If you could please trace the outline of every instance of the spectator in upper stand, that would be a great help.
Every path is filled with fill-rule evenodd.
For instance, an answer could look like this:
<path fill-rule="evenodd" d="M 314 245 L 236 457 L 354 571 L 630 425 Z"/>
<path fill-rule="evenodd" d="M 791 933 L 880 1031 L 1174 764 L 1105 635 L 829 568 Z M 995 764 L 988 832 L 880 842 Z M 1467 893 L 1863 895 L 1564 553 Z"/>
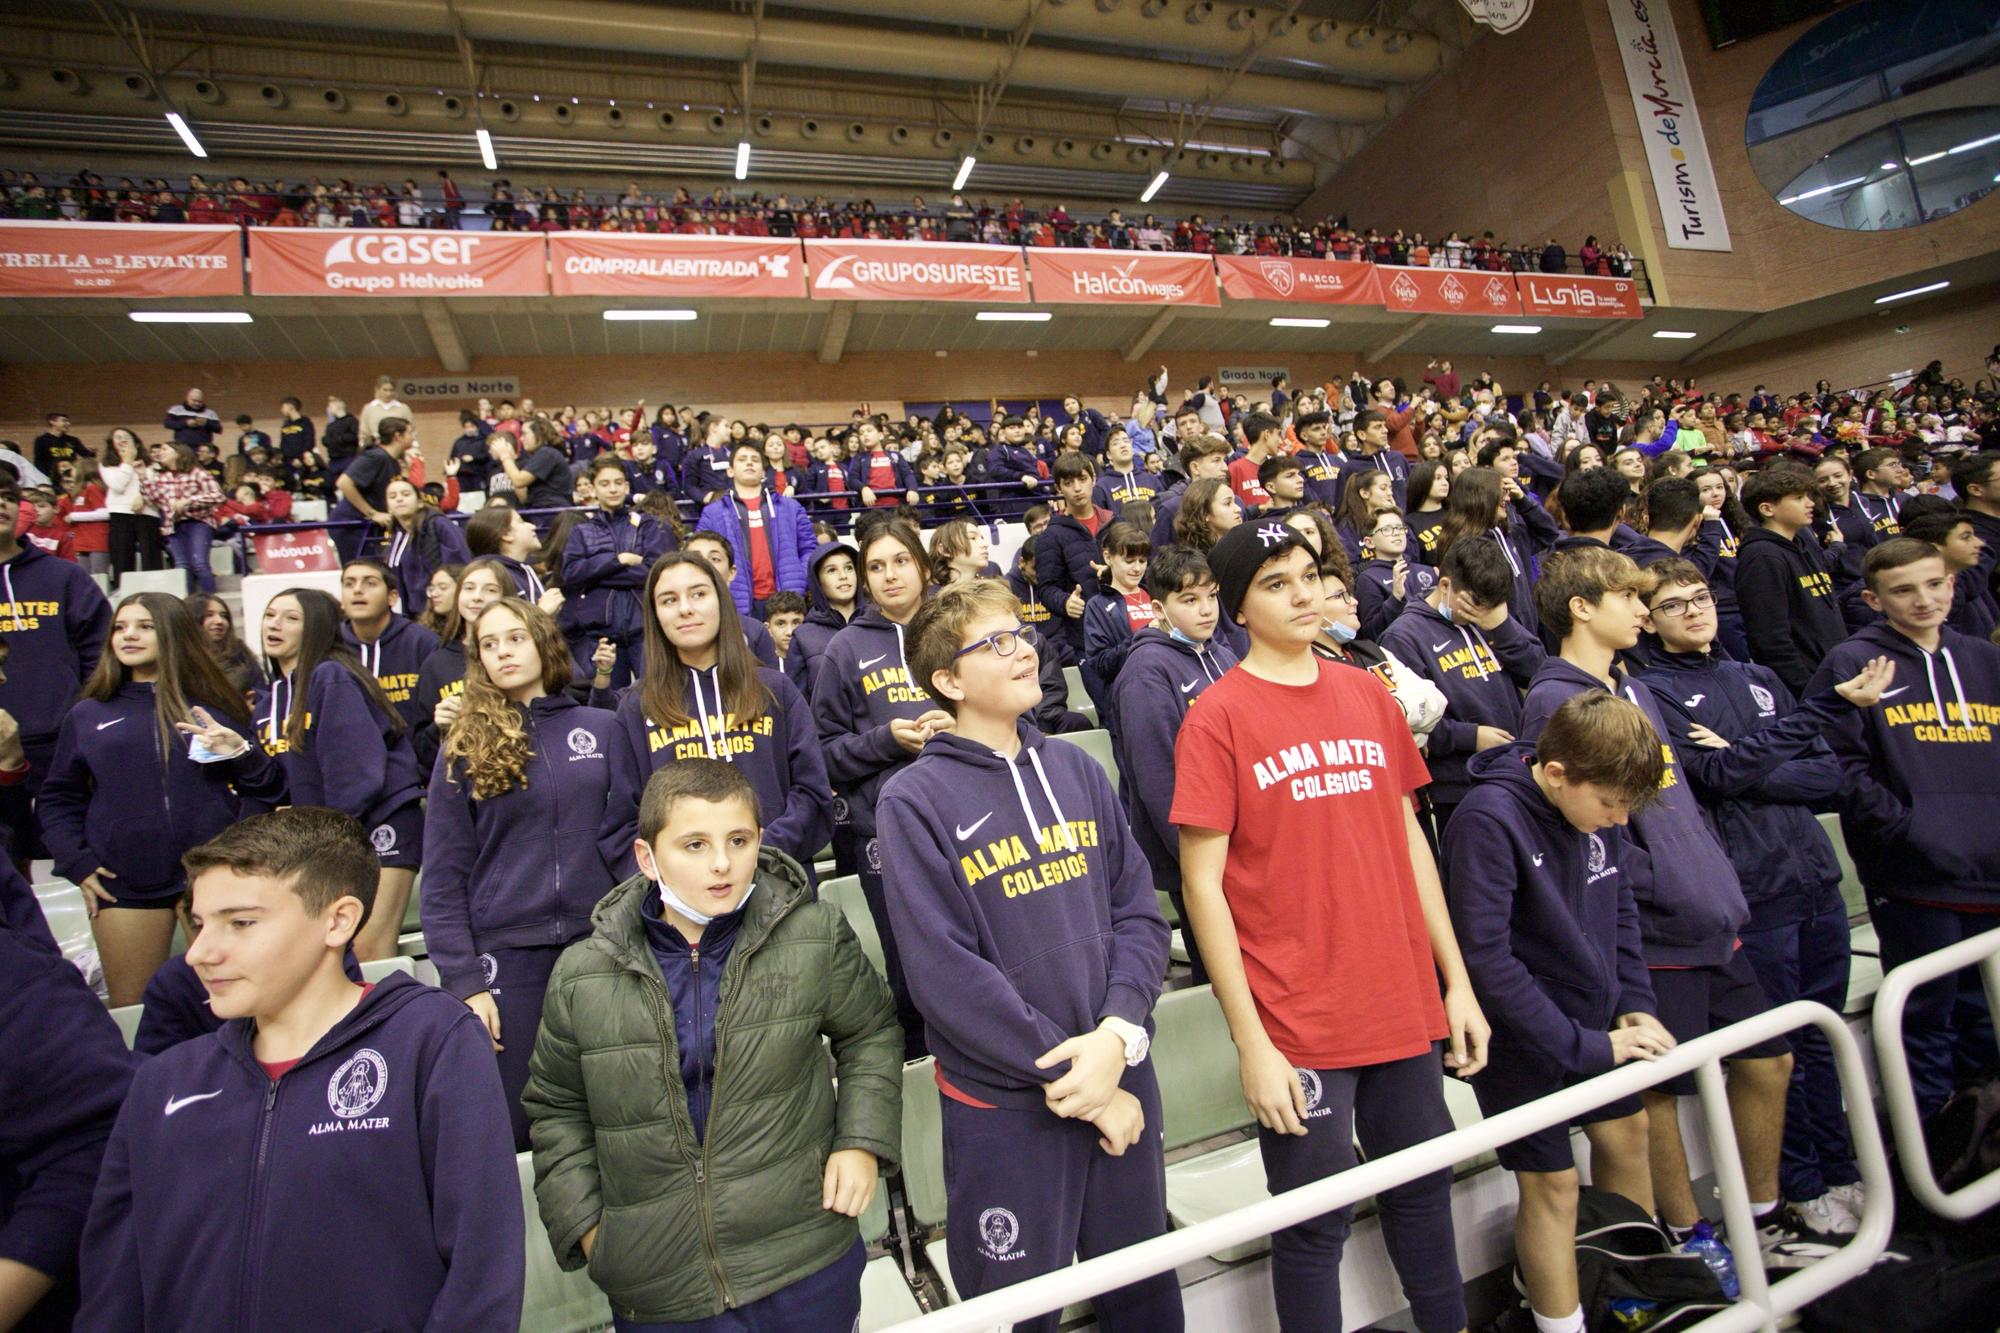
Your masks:
<path fill-rule="evenodd" d="M 1543 249 L 1540 258 L 1540 270 L 1545 273 L 1563 273 L 1567 267 L 1567 254 L 1560 242 L 1551 237 Z"/>
<path fill-rule="evenodd" d="M 1817 485 L 1811 473 L 1793 464 L 1775 464 L 1756 473 L 1745 483 L 1741 501 L 1757 526 L 1744 534 L 1736 564 L 1735 588 L 1752 660 L 1772 669 L 1792 692 L 1804 698 L 1807 684 L 1823 659 L 1846 635 L 1846 628 L 1835 601 L 1833 582 L 1810 528 Z"/>
<path fill-rule="evenodd" d="M 1105 465 L 1093 497 L 1095 505 L 1110 509 L 1116 519 L 1126 504 L 1139 501 L 1152 501 L 1162 488 L 1162 480 L 1152 472 L 1143 470 L 1135 460 L 1133 443 L 1125 427 L 1114 425 L 1108 433 L 1105 450 Z"/>
<path fill-rule="evenodd" d="M 385 418 L 398 417 L 407 420 L 413 417 L 411 410 L 396 398 L 394 378 L 386 374 L 377 377 L 371 401 L 364 405 L 359 415 L 359 444 L 364 448 L 379 441 L 380 424 Z"/>
<path fill-rule="evenodd" d="M 326 453 L 329 475 L 339 476 L 359 453 L 359 423 L 357 418 L 349 412 L 345 399 L 330 396 L 327 401 L 327 423 L 321 434 L 321 444 Z"/>
<path fill-rule="evenodd" d="M 1449 359 L 1440 360 L 1433 358 L 1428 362 L 1423 381 L 1434 388 L 1440 400 L 1448 401 L 1457 398 L 1461 390 L 1461 381 Z"/>
<path fill-rule="evenodd" d="M 163 425 L 172 432 L 174 441 L 187 445 L 191 450 L 205 443 L 212 443 L 223 429 L 223 424 L 217 412 L 206 405 L 204 391 L 199 388 L 190 388 L 183 402 L 168 409 Z"/>
<path fill-rule="evenodd" d="M 1375 382 L 1372 408 L 1382 413 L 1389 432 L 1389 446 L 1407 460 L 1414 461 L 1418 456 L 1416 435 L 1414 427 L 1419 405 L 1415 399 L 1399 410 L 1397 403 L 1403 387 L 1398 382 L 1387 378 Z"/>
<path fill-rule="evenodd" d="M 1201 376 L 1197 382 L 1196 388 L 1188 392 L 1184 403 L 1196 412 L 1202 425 L 1211 432 L 1222 433 L 1226 425 L 1220 398 L 1214 393 L 1212 376 Z"/>
<path fill-rule="evenodd" d="M 281 400 L 281 421 L 278 442 L 280 456 L 287 467 L 295 466 L 301 458 L 316 446 L 316 433 L 312 421 L 304 415 L 301 400 L 293 395 Z"/>
<path fill-rule="evenodd" d="M 1082 428 L 1082 449 L 1095 460 L 1102 461 L 1107 437 L 1111 426 L 1110 421 L 1097 409 L 1083 406 L 1079 395 L 1066 394 L 1061 403 L 1069 422 Z"/>
<path fill-rule="evenodd" d="M 1624 412 L 1616 386 L 1607 382 L 1598 390 L 1592 407 L 1584 416 L 1584 429 L 1590 442 L 1597 445 L 1607 454 L 1618 443 Z"/>

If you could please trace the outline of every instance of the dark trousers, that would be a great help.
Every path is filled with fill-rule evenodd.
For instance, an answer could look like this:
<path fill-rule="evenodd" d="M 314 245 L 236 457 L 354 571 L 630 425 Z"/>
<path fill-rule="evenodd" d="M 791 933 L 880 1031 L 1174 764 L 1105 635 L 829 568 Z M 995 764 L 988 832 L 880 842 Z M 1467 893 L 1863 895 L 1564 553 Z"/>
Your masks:
<path fill-rule="evenodd" d="M 499 1008 L 503 1049 L 496 1054 L 517 1152 L 529 1150 L 528 1121 L 520 1100 L 528 1078 L 529 1064 L 536 1042 L 547 983 L 564 946 L 489 949 L 480 954 L 490 993 Z"/>
<path fill-rule="evenodd" d="M 213 538 L 213 529 L 208 523 L 182 519 L 165 539 L 175 566 L 188 572 L 191 591 L 213 593 L 216 585 L 210 562 L 210 549 Z"/>
<path fill-rule="evenodd" d="M 135 569 L 151 571 L 161 568 L 163 563 L 159 517 L 152 515 L 110 513 L 108 517 L 108 547 L 114 574 L 120 576 Z"/>
<path fill-rule="evenodd" d="M 1780 1176 L 1783 1197 L 1801 1203 L 1818 1197 L 1829 1187 L 1854 1183 L 1860 1179 L 1843 1109 L 1844 1104 L 1830 1047 L 1818 1029 L 1807 1027 L 1788 1034 L 1795 1060 L 1787 1101 Z M 1836 891 L 1827 907 L 1801 921 L 1740 934 L 1742 950 L 1774 1007 L 1798 999 L 1815 1001 L 1842 1013 L 1849 984 L 1850 942 L 1846 910 Z"/>
<path fill-rule="evenodd" d="M 858 1238 L 846 1253 L 822 1269 L 743 1306 L 704 1319 L 658 1323 L 638 1323 L 614 1314 L 613 1328 L 618 1333 L 811 1333 L 820 1329 L 841 1333 L 857 1326 L 861 1307 L 860 1281 L 866 1264 L 865 1248 Z"/>
<path fill-rule="evenodd" d="M 1976 1072 L 1995 1060 L 1995 1034 L 1978 968 L 1969 968 L 1914 989 L 1904 1012 L 1904 1043 L 1920 1114 L 1927 1117 L 1942 1107 L 1961 1077 Z M 1870 914 L 1877 931 L 1883 971 L 2000 926 L 2000 915 L 1964 912 L 1883 898 L 1870 894 Z"/>
<path fill-rule="evenodd" d="M 856 871 L 870 914 L 874 921 L 883 950 L 885 971 L 899 1022 L 904 1032 L 906 1061 L 922 1059 L 928 1052 L 923 1019 L 910 994 L 886 906 L 886 895 L 875 838 L 871 836 L 861 840 L 861 862 Z"/>
<path fill-rule="evenodd" d="M 1442 1095 L 1442 1063 L 1436 1046 L 1422 1056 L 1357 1068 L 1300 1071 L 1307 1095 L 1306 1133 L 1303 1137 L 1258 1130 L 1268 1187 L 1274 1196 L 1357 1166 L 1354 1138 L 1372 1159 L 1451 1132 L 1453 1125 Z M 1377 1201 L 1386 1247 L 1422 1333 L 1455 1333 L 1468 1322 L 1456 1253 L 1451 1204 L 1452 1171 L 1447 1168 L 1380 1194 Z M 1354 1209 L 1349 1206 L 1281 1231 L 1272 1236 L 1272 1276 L 1279 1327 L 1287 1333 L 1324 1333 L 1342 1328 L 1339 1268 Z"/>
<path fill-rule="evenodd" d="M 996 1290 L 1163 1234 L 1167 1229 L 1159 1092 L 1150 1060 L 1126 1072 L 1122 1086 L 1143 1105 L 1146 1126 L 1140 1140 L 1116 1158 L 1102 1151 L 1095 1128 L 1082 1121 L 1057 1118 L 1045 1108 L 980 1108 L 943 1098 L 943 1157 L 948 1199 L 946 1246 L 953 1283 L 965 1299 Z M 1092 1298 L 1099 1327 L 1109 1333 L 1178 1333 L 1184 1323 L 1177 1275 L 1171 1270 Z M 1055 1333 L 1060 1310 L 1014 1324 L 1015 1333 Z"/>

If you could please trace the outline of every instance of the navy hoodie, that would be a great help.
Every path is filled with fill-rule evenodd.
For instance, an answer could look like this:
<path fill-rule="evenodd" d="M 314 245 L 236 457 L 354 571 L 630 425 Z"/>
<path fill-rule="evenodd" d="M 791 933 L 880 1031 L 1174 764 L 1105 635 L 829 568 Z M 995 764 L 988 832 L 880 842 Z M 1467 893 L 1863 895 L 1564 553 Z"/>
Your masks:
<path fill-rule="evenodd" d="M 223 1025 L 210 1008 L 208 991 L 184 954 L 173 954 L 157 969 L 145 987 L 141 1002 L 142 1010 L 131 1048 L 140 1055 L 155 1055 L 182 1042 L 216 1031 Z M 360 985 L 364 979 L 359 964 L 350 947 L 343 959 L 346 977 Z"/>
<path fill-rule="evenodd" d="M 419 615 L 428 604 L 428 583 L 438 569 L 448 564 L 464 564 L 472 559 L 464 533 L 459 524 L 441 514 L 432 514 L 426 517 L 415 538 L 399 527 L 393 535 L 385 558 L 392 570 L 404 615 Z"/>
<path fill-rule="evenodd" d="M 1653 685 L 1677 752 L 1746 893 L 1754 930 L 1794 923 L 1840 904 L 1840 867 L 1814 811 L 1834 804 L 1842 783 L 1838 764 L 1821 736 L 1848 706 L 1830 691 L 1801 708 L 1769 668 L 1733 661 L 1721 653 L 1670 653 L 1650 642 L 1638 678 Z M 1725 750 L 1694 743 L 1690 729 L 1698 723 L 1731 743 Z"/>
<path fill-rule="evenodd" d="M 1481 1007 L 1512 1062 L 1524 1057 L 1559 1079 L 1603 1073 L 1614 1066 L 1609 1030 L 1620 1014 L 1654 1012 L 1655 1002 L 1642 952 L 1640 924 L 1622 831 L 1614 826 L 1588 833 L 1576 829 L 1542 793 L 1532 773 L 1533 746 L 1518 742 L 1479 753 L 1471 762 L 1472 785 L 1444 832 L 1442 858 L 1454 931 Z M 1526 1071 L 1503 1071 L 1510 1080 Z"/>
<path fill-rule="evenodd" d="M 682 495 L 699 506 L 705 504 L 710 494 L 726 495 L 730 492 L 729 465 L 732 444 L 727 442 L 719 446 L 689 449 L 681 463 Z"/>
<path fill-rule="evenodd" d="M 141 1065 L 112 1133 L 84 1237 L 82 1330 L 184 1329 L 389 1330 L 514 1328 L 520 1319 L 524 1281 L 525 1229 L 511 1127 L 490 1040 L 481 1023 L 461 1001 L 398 972 L 377 983 L 293 1068 L 274 1081 L 252 1054 L 253 1020 L 235 1019 L 213 1034 L 180 1044 Z"/>
<path fill-rule="evenodd" d="M 1010 588 L 1021 605 L 1020 616 L 1022 623 L 1036 630 L 1041 637 L 1043 654 L 1061 666 L 1072 665 L 1076 659 L 1065 636 L 1055 630 L 1051 611 L 1041 600 L 1039 590 L 1025 575 L 1017 558 L 1014 568 L 1006 577 Z"/>
<path fill-rule="evenodd" d="M 809 608 L 803 622 L 795 629 L 786 661 L 786 671 L 806 696 L 810 697 L 818 663 L 835 634 L 846 627 L 849 619 L 828 602 L 822 589 L 819 576 L 821 563 L 835 553 L 845 553 L 855 562 L 858 603 L 860 579 L 858 551 L 850 544 L 836 541 L 819 544 L 809 560 L 807 593 Z M 792 667 L 795 659 L 799 668 Z"/>
<path fill-rule="evenodd" d="M 1657 800 L 1633 815 L 1627 832 L 1628 852 L 1620 861 L 1638 903 L 1647 965 L 1663 967 L 1723 966 L 1732 958 L 1738 933 L 1749 921 L 1749 909 L 1736 873 L 1709 825 L 1687 781 L 1652 686 L 1627 678 L 1616 665 L 1611 669 L 1617 694 L 1641 708 L 1661 740 L 1665 767 Z M 1526 697 L 1518 739 L 1531 742 L 1538 738 L 1548 719 L 1570 696 L 1607 687 L 1601 679 L 1560 657 L 1550 657 L 1535 676 Z"/>
<path fill-rule="evenodd" d="M 434 718 L 437 705 L 445 698 L 463 694 L 466 667 L 465 648 L 461 641 L 444 643 L 421 664 L 414 702 L 420 718 L 409 734 L 420 777 L 432 773 L 443 738 Z"/>
<path fill-rule="evenodd" d="M 1044 1108 L 1043 1085 L 1065 1069 L 1038 1070 L 1034 1061 L 1065 1039 L 1094 1030 L 1108 1015 L 1146 1025 L 1165 976 L 1170 934 L 1155 901 L 1150 865 L 1133 838 L 1112 783 L 1097 763 L 1073 744 L 1048 742 L 1025 720 L 1018 727 L 1020 750 L 1013 759 L 950 732 L 931 738 L 918 758 L 884 786 L 878 813 L 889 914 L 912 998 L 923 1016 L 940 1077 L 974 1099 L 1017 1109 Z"/>
<path fill-rule="evenodd" d="M 1096 507 L 1108 509 L 1115 520 L 1121 515 L 1126 504 L 1136 501 L 1151 501 L 1163 490 L 1163 483 L 1157 475 L 1139 468 L 1135 459 L 1134 468 L 1128 471 L 1111 470 L 1108 464 L 1101 467 L 1093 494 L 1093 502 Z"/>
<path fill-rule="evenodd" d="M 1092 691 L 1102 724 L 1115 733 L 1117 714 L 1112 686 L 1135 641 L 1126 597 L 1107 582 L 1099 594 L 1087 603 L 1083 619 L 1085 652 L 1083 659 L 1086 684 Z"/>
<path fill-rule="evenodd" d="M 564 552 L 562 576 L 565 616 L 590 642 L 601 636 L 634 643 L 643 632 L 642 591 L 650 566 L 660 555 L 677 548 L 670 527 L 630 506 L 616 512 L 594 511 L 573 528 Z M 635 565 L 620 562 L 620 555 L 637 554 L 641 561 Z"/>
<path fill-rule="evenodd" d="M 681 703 L 690 720 L 668 728 L 646 718 L 637 684 L 625 693 L 612 724 L 609 802 L 600 815 L 598 836 L 605 861 L 615 873 L 614 883 L 638 872 L 633 853 L 641 796 L 652 774 L 668 764 L 691 758 L 721 759 L 738 767 L 755 790 L 765 843 L 808 866 L 832 833 L 831 788 L 811 708 L 784 673 L 763 667 L 756 674 L 773 701 L 766 714 L 746 724 L 725 709 L 717 668 L 688 672 L 688 689 Z"/>
<path fill-rule="evenodd" d="M 112 618 L 111 606 L 90 576 L 75 562 L 52 556 L 23 540 L 21 553 L 0 564 L 0 628 L 10 649 L 0 693 L 0 708 L 14 717 L 31 757 L 55 738 L 65 712 L 96 665 L 108 639 Z"/>
<path fill-rule="evenodd" d="M 1050 619 L 1046 632 L 1063 637 L 1073 661 L 1081 659 L 1085 649 L 1083 616 L 1071 619 L 1065 610 L 1070 591 L 1080 587 L 1085 605 L 1100 594 L 1099 578 L 1094 566 L 1102 563 L 1097 536 L 1068 513 L 1058 511 L 1035 540 L 1036 588 L 1042 605 L 1048 608 Z M 1099 511 L 1097 533 L 1101 534 L 1109 519 L 1108 511 Z"/>
<path fill-rule="evenodd" d="M 499 562 L 507 571 L 513 583 L 516 595 L 532 603 L 539 603 L 548 585 L 537 570 L 517 558 L 494 554 L 491 558 Z"/>
<path fill-rule="evenodd" d="M 826 768 L 834 792 L 833 817 L 836 823 L 849 822 L 855 836 L 864 840 L 875 836 L 875 804 L 883 782 L 914 757 L 895 740 L 889 724 L 894 719 L 913 720 L 939 706 L 926 690 L 910 681 L 902 629 L 870 604 L 831 640 L 817 670 L 812 707 Z"/>
<path fill-rule="evenodd" d="M 601 856 L 596 839 L 611 788 L 612 755 L 621 743 L 616 718 L 603 710 L 585 707 L 561 693 L 532 700 L 522 711 L 531 742 L 524 783 L 487 799 L 475 799 L 461 763 L 438 763 L 430 783 L 425 821 L 423 889 L 420 906 L 424 937 L 444 989 L 463 999 L 487 989 L 478 954 L 492 949 L 563 946 L 590 932 L 590 912 L 618 880 Z"/>
<path fill-rule="evenodd" d="M 1802 693 L 1823 658 L 1846 636 L 1847 629 L 1835 598 L 1834 585 L 1810 529 L 1789 540 L 1769 528 L 1755 527 L 1744 534 L 1736 565 L 1734 586 L 1752 659 L 1772 669 L 1793 693 Z"/>
<path fill-rule="evenodd" d="M 1150 865 L 1156 886 L 1174 892 L 1182 886 L 1178 860 L 1178 830 L 1170 818 L 1175 782 L 1175 747 L 1182 722 L 1193 702 L 1237 663 L 1234 655 L 1219 637 L 1199 647 L 1155 626 L 1135 634 L 1111 693 L 1123 722 L 1114 737 L 1115 755 L 1123 779 L 1132 832 Z"/>
<path fill-rule="evenodd" d="M 413 728 L 429 718 L 417 697 L 421 669 L 426 660 L 442 646 L 439 637 L 428 628 L 404 616 L 392 613 L 383 633 L 371 643 L 362 643 L 350 622 L 343 622 L 340 629 L 340 639 L 354 649 L 364 669 L 376 678 L 408 727 Z"/>
<path fill-rule="evenodd" d="M 1910 901 L 1995 909 L 2000 901 L 2000 743 L 2000 647 L 1942 628 L 1938 650 L 1930 653 L 1885 622 L 1858 631 L 1830 653 L 1808 688 L 1815 693 L 1857 673 L 1870 658 L 1887 654 L 1895 665 L 1895 678 L 1883 699 L 1872 708 L 1848 710 L 1826 733 L 1844 774 L 1840 811 L 1846 844 L 1864 886 L 1870 893 Z"/>
<path fill-rule="evenodd" d="M 1552 548 L 1562 535 L 1554 521 L 1531 495 L 1509 501 L 1510 511 L 1506 524 L 1488 529 L 1506 557 L 1513 575 L 1513 589 L 1508 599 L 1511 616 L 1532 634 L 1539 631 L 1539 621 L 1534 602 L 1537 555 Z"/>
<path fill-rule="evenodd" d="M 1295 455 L 1301 463 L 1305 485 L 1307 501 L 1324 505 L 1330 512 L 1337 507 L 1346 479 L 1344 465 L 1348 460 L 1341 451 L 1311 450 L 1302 447 Z"/>
<path fill-rule="evenodd" d="M 1447 700 L 1447 711 L 1430 733 L 1425 753 L 1431 777 L 1430 792 L 1433 801 L 1449 804 L 1461 801 L 1468 787 L 1467 763 L 1477 751 L 1477 727 L 1493 726 L 1519 736 L 1522 717 L 1521 693 L 1534 679 L 1546 659 L 1540 642 L 1509 615 L 1491 633 L 1450 619 L 1423 598 L 1415 598 L 1379 638 L 1380 648 L 1438 687 Z"/>
<path fill-rule="evenodd" d="M 287 803 L 284 768 L 253 741 L 240 757 L 201 765 L 188 758 L 185 737 L 161 738 L 152 684 L 127 682 L 110 701 L 80 700 L 66 715 L 36 808 L 57 873 L 75 883 L 104 867 L 114 872 L 120 894 L 152 897 L 177 893 L 183 882 L 180 856 L 244 817 Z"/>
<path fill-rule="evenodd" d="M 20 1328 L 24 1331 L 68 1329 L 76 1305 L 79 1244 L 107 1140 L 131 1080 L 133 1062 L 109 1013 L 88 988 L 75 966 L 37 938 L 0 929 L 0 1041 L 9 1074 L 0 1080 L 0 1259 L 12 1260 L 55 1279 L 57 1286 L 32 1308 Z"/>
<path fill-rule="evenodd" d="M 1405 595 L 1400 599 L 1393 594 L 1394 561 L 1378 558 L 1368 560 L 1355 569 L 1356 587 L 1352 590 L 1357 596 L 1361 638 L 1379 641 L 1382 635 L 1404 610 L 1410 599 L 1425 599 L 1436 585 L 1437 571 L 1430 566 L 1406 557 Z"/>
<path fill-rule="evenodd" d="M 353 674 L 337 662 L 320 662 L 307 685 L 304 746 L 294 750 L 285 736 L 295 685 L 291 677 L 280 675 L 254 700 L 253 713 L 265 752 L 283 758 L 291 805 L 340 809 L 371 829 L 424 794 L 407 729 L 397 730 Z"/>

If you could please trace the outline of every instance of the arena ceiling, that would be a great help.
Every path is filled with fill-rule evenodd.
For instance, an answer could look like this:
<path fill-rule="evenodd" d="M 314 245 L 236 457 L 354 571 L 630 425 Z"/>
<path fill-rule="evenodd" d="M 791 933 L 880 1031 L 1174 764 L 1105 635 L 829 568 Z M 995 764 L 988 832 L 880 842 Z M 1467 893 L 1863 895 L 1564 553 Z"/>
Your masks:
<path fill-rule="evenodd" d="M 0 153 L 52 171 L 94 160 L 186 159 L 161 113 L 175 108 L 195 123 L 214 154 L 274 162 L 479 168 L 472 130 L 483 124 L 497 138 L 502 175 L 558 170 L 685 180 L 729 179 L 740 139 L 756 151 L 749 188 L 943 193 L 966 154 L 979 159 L 968 192 L 1129 203 L 1162 168 L 1172 174 L 1157 200 L 1162 209 L 1279 210 L 1295 204 L 1479 32 L 1451 0 L 837 0 L 343 0 L 14 0 L 0 17 Z"/>

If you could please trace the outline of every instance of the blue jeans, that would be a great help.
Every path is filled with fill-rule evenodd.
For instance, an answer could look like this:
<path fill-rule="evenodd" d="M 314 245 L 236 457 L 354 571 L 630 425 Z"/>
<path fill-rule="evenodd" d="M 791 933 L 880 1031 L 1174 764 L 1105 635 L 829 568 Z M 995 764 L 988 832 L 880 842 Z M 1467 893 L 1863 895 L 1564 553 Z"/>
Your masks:
<path fill-rule="evenodd" d="M 1953 1091 L 1959 1076 L 1974 1073 L 1995 1059 L 1995 1034 L 1978 968 L 1968 968 L 1913 989 L 1904 1012 L 1904 1044 L 1920 1114 L 1927 1118 L 1942 1107 Z M 1885 973 L 1902 963 L 2000 927 L 2000 915 L 1965 912 L 1878 897 L 1870 893 L 1870 912 L 1880 945 L 1881 965 Z"/>
<path fill-rule="evenodd" d="M 1780 1182 L 1785 1199 L 1802 1202 L 1819 1197 L 1827 1188 L 1859 1181 L 1836 1068 L 1826 1038 L 1815 1028 L 1807 1027 L 1788 1034 L 1794 1057 L 1783 1139 Z M 1803 920 L 1740 934 L 1743 952 L 1774 1007 L 1799 998 L 1819 1002 L 1839 1013 L 1843 1010 L 1849 982 L 1850 942 L 1845 904 L 1835 895 L 1830 906 Z"/>
<path fill-rule="evenodd" d="M 213 529 L 205 522 L 180 520 L 165 540 L 175 566 L 188 572 L 195 590 L 214 593 L 216 585 L 210 564 L 210 548 L 213 538 Z"/>

